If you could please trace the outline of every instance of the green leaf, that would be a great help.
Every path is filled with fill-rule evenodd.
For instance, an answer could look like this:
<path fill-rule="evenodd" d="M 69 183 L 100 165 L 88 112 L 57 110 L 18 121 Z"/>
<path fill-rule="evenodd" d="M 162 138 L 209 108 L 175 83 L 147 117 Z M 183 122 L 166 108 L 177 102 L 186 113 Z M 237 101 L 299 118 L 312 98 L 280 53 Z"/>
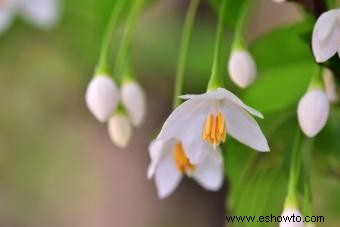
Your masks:
<path fill-rule="evenodd" d="M 251 47 L 251 51 L 254 57 L 258 67 L 258 78 L 252 86 L 244 92 L 243 98 L 246 103 L 253 106 L 261 111 L 265 113 L 272 113 L 281 111 L 297 103 L 306 90 L 308 86 L 310 78 L 317 71 L 309 45 L 301 37 L 310 30 L 310 23 L 303 23 L 297 25 L 289 26 L 277 29 L 262 37 L 255 42 Z"/>

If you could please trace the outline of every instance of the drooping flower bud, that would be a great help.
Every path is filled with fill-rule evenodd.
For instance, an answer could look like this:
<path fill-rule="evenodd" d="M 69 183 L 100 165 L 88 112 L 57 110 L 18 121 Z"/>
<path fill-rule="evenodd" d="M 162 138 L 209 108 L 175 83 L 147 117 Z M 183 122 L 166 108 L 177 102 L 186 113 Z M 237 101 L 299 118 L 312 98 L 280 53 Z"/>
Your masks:
<path fill-rule="evenodd" d="M 115 114 L 109 119 L 108 126 L 108 131 L 111 139 L 114 144 L 121 148 L 124 148 L 128 145 L 132 135 L 132 128 L 130 122 L 128 118 L 124 113 L 119 113 L 119 112 Z"/>
<path fill-rule="evenodd" d="M 234 50 L 231 54 L 228 65 L 228 68 L 229 74 L 233 82 L 237 85 L 242 88 L 245 88 L 249 86 L 254 80 L 256 76 L 257 71 L 256 66 L 256 64 L 253 58 L 249 52 L 245 50 Z"/>
<path fill-rule="evenodd" d="M 301 128 L 304 133 L 309 137 L 313 137 L 320 132 L 320 131 L 325 125 L 327 121 L 329 114 L 329 102 L 326 93 L 322 90 L 318 88 L 314 88 L 307 91 L 307 92 L 300 100 L 298 107 L 298 120 Z"/>
<path fill-rule="evenodd" d="M 340 27 L 338 21 L 339 21 L 340 9 L 332 9 L 321 14 L 314 26 L 312 37 L 312 47 L 315 59 L 318 63 L 325 62 L 333 56 L 340 51 L 339 41 L 338 43 L 339 37 Z"/>
<path fill-rule="evenodd" d="M 336 85 L 334 80 L 334 76 L 333 72 L 329 69 L 328 68 L 324 68 L 323 75 L 323 77 L 325 88 L 326 93 L 328 98 L 331 103 L 335 103 L 338 101 L 338 97 L 336 89 Z"/>
<path fill-rule="evenodd" d="M 59 0 L 31 0 L 27 1 L 20 1 L 20 4 L 18 4 L 18 8 L 25 19 L 28 22 L 42 29 L 48 29 L 54 26 L 59 20 L 60 15 L 59 4 Z"/>
<path fill-rule="evenodd" d="M 286 207 L 281 215 L 281 221 L 279 226 L 282 227 L 304 227 L 304 220 L 302 215 L 298 209 L 296 208 L 292 208 L 288 207 L 287 209 Z"/>
<path fill-rule="evenodd" d="M 143 122 L 145 118 L 146 108 L 146 97 L 143 89 L 136 81 L 132 80 L 129 80 L 125 82 L 124 81 L 122 86 L 121 91 L 122 102 L 127 111 L 130 118 L 132 122 L 133 126 L 137 127 L 141 125 Z"/>
<path fill-rule="evenodd" d="M 110 117 L 115 110 L 116 107 L 119 100 L 119 92 L 116 85 L 112 79 L 106 75 L 96 75 L 90 82 L 87 88 L 86 97 L 85 97 L 88 108 L 98 121 L 102 122 L 106 122 Z"/>

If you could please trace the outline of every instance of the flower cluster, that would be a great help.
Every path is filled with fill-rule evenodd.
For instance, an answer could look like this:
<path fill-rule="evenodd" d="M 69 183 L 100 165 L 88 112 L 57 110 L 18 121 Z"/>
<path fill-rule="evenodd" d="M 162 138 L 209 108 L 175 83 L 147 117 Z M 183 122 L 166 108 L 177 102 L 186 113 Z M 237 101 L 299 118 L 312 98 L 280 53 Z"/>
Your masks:
<path fill-rule="evenodd" d="M 118 146 L 123 148 L 127 146 L 130 140 L 132 133 L 132 126 L 139 127 L 143 122 L 145 118 L 146 106 L 146 99 L 144 91 L 137 81 L 133 79 L 124 80 L 120 90 L 118 88 L 114 81 L 111 79 L 109 75 L 95 75 L 89 84 L 86 93 L 86 103 L 89 109 L 98 121 L 104 123 L 108 122 L 108 128 L 109 134 L 113 142 Z"/>
<path fill-rule="evenodd" d="M 58 22 L 59 18 L 59 0 L 5 0 L 0 2 L 0 33 L 4 31 L 9 27 L 13 20 L 17 13 L 24 18 L 27 22 L 36 26 L 42 29 L 49 29 Z"/>

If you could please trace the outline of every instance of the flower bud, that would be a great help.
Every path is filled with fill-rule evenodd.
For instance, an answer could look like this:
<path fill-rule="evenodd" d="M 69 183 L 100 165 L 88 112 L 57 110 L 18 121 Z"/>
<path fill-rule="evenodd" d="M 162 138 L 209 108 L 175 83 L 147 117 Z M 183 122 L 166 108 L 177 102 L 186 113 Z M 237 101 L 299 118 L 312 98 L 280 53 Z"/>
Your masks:
<path fill-rule="evenodd" d="M 298 107 L 298 120 L 301 128 L 304 133 L 309 137 L 314 137 L 325 125 L 327 121 L 329 114 L 329 102 L 326 94 L 323 90 L 319 89 L 311 89 L 301 98 Z"/>
<path fill-rule="evenodd" d="M 119 93 L 116 85 L 112 79 L 105 75 L 99 75 L 94 77 L 88 85 L 86 93 L 86 97 L 85 97 L 88 108 L 98 121 L 102 122 L 106 122 L 110 117 L 115 110 L 116 107 L 119 100 Z"/>
<path fill-rule="evenodd" d="M 329 69 L 328 68 L 324 68 L 323 75 L 323 79 L 324 81 L 326 94 L 328 98 L 331 103 L 335 103 L 338 101 L 338 97 L 336 89 L 336 85 L 334 80 L 334 76 L 333 72 Z"/>
<path fill-rule="evenodd" d="M 282 227 L 303 227 L 304 225 L 303 220 L 304 222 L 304 220 L 299 210 L 295 208 L 285 208 L 282 214 L 281 215 L 281 221 L 279 226 Z"/>
<path fill-rule="evenodd" d="M 110 119 L 108 123 L 108 131 L 111 139 L 114 144 L 121 148 L 125 148 L 128 144 L 132 135 L 132 129 L 129 120 L 125 114 L 119 113 L 115 113 Z"/>
<path fill-rule="evenodd" d="M 237 85 L 242 88 L 245 88 L 249 86 L 254 80 L 256 76 L 256 66 L 255 62 L 253 58 L 249 52 L 244 50 L 236 50 L 232 52 L 229 60 L 228 67 L 229 74 L 233 82 Z"/>
<path fill-rule="evenodd" d="M 121 90 L 122 103 L 126 109 L 131 120 L 133 125 L 137 127 L 141 125 L 143 122 L 145 118 L 146 108 L 146 97 L 142 87 L 136 82 L 134 81 L 127 81 L 123 83 Z"/>
<path fill-rule="evenodd" d="M 59 8 L 59 0 L 31 0 L 27 1 L 18 1 L 20 5 L 18 5 L 20 12 L 23 16 L 26 21 L 42 29 L 48 29 L 54 26 L 59 20 L 60 15 Z"/>

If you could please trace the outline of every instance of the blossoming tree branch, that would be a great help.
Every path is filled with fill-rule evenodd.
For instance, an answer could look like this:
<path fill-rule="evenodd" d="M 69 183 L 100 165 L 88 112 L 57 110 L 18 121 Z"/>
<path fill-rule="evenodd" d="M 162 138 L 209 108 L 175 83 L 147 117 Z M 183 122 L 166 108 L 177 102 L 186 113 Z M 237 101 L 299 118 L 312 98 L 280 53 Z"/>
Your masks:
<path fill-rule="evenodd" d="M 255 1 L 251 0 L 237 1 L 219 0 L 211 3 L 217 15 L 216 36 L 210 76 L 205 89 L 199 94 L 186 94 L 183 90 L 183 82 L 185 78 L 188 51 L 198 9 L 201 2 L 197 0 L 190 0 L 183 26 L 181 41 L 178 45 L 179 49 L 174 91 L 173 110 L 162 126 L 158 135 L 150 142 L 149 155 L 151 160 L 147 173 L 147 177 L 154 180 L 159 198 L 163 199 L 171 195 L 179 185 L 182 178 L 187 177 L 193 179 L 206 190 L 217 191 L 222 187 L 225 178 L 224 165 L 228 162 L 226 152 L 237 152 L 237 150 L 228 151 L 228 144 L 233 139 L 257 152 L 276 152 L 270 146 L 271 142 L 265 135 L 256 119 L 263 119 L 264 115 L 244 102 L 227 88 L 231 86 L 223 82 L 228 75 L 233 83 L 240 88 L 246 90 L 256 82 L 259 69 L 246 40 L 245 33 L 250 12 L 254 9 Z M 304 41 L 305 48 L 313 47 L 310 56 L 315 58 L 314 65 L 315 69 L 306 85 L 307 89 L 296 106 L 296 119 L 301 129 L 297 129 L 291 147 L 287 152 L 290 156 L 286 198 L 283 204 L 283 215 L 303 216 L 313 214 L 308 164 L 309 156 L 313 154 L 302 150 L 311 150 L 310 141 L 322 131 L 328 121 L 331 103 L 336 103 L 338 99 L 334 79 L 334 72 L 327 62 L 340 51 L 340 32 L 339 9 L 331 9 L 333 3 L 327 4 L 323 1 L 309 1 L 294 1 L 306 11 L 306 23 L 313 24 L 310 35 Z M 126 20 L 123 37 L 113 70 L 109 60 L 109 46 L 112 39 L 111 35 L 119 22 L 121 11 L 125 2 L 121 0 L 115 4 L 103 41 L 101 53 L 94 78 L 89 84 L 86 96 L 86 102 L 90 110 L 100 123 L 108 123 L 108 130 L 113 142 L 120 147 L 127 147 L 132 133 L 132 126 L 137 127 L 143 123 L 146 107 L 144 91 L 135 78 L 133 67 L 129 60 L 129 52 L 134 50 L 129 48 L 134 25 L 138 16 L 143 10 L 144 0 L 134 0 Z M 238 11 L 234 27 L 234 39 L 230 44 L 230 54 L 228 63 L 222 62 L 221 52 L 226 26 L 225 20 L 229 12 L 228 8 L 236 4 Z M 304 223 L 290 223 L 282 222 L 279 226 L 304 226 Z M 237 201 L 230 207 L 232 213 L 237 205 Z M 305 190 L 298 190 L 302 181 Z M 305 199 L 303 204 L 300 200 L 300 194 Z M 276 0 L 281 4 L 289 4 L 284 1 Z M 301 41 L 296 37 L 296 42 Z"/>
<path fill-rule="evenodd" d="M 247 38 L 247 31 L 251 16 L 258 4 L 257 0 L 189 0 L 178 45 L 178 56 L 174 76 L 172 111 L 162 125 L 155 129 L 159 134 L 153 136 L 145 153 L 151 159 L 145 177 L 154 181 L 159 199 L 166 199 L 172 195 L 180 185 L 181 180 L 186 177 L 195 181 L 206 190 L 215 192 L 221 189 L 226 180 L 230 189 L 227 199 L 226 208 L 228 214 L 244 215 L 246 211 L 253 215 L 268 211 L 279 211 L 284 216 L 306 217 L 315 214 L 314 197 L 323 195 L 313 195 L 312 162 L 316 150 L 340 150 L 340 146 L 334 142 L 329 142 L 328 138 L 339 138 L 339 119 L 337 82 L 340 78 L 340 11 L 338 2 L 334 0 L 268 0 L 282 8 L 286 4 L 292 4 L 300 10 L 303 20 L 284 28 L 279 28 L 252 41 Z M 153 1 L 141 0 L 116 0 L 114 4 L 103 36 L 93 76 L 87 87 L 85 98 L 86 105 L 98 123 L 106 124 L 108 133 L 114 145 L 122 149 L 128 147 L 135 129 L 143 124 L 147 115 L 147 101 L 145 92 L 137 77 L 138 72 L 131 58 L 134 49 L 132 43 L 138 20 Z M 204 5 L 209 7 L 216 20 L 210 71 L 203 89 L 198 94 L 188 94 L 183 85 L 188 73 L 189 52 L 200 7 Z M 58 0 L 0 0 L 0 33 L 8 30 L 16 17 L 21 17 L 26 22 L 42 30 L 49 30 L 60 21 L 60 5 Z M 285 227 L 315 226 L 315 223 L 282 221 L 278 226 Z M 332 166 L 334 154 L 331 161 L 326 157 L 328 172 L 340 177 L 340 168 Z M 119 41 L 118 48 L 113 56 L 111 45 Z M 120 39 L 115 39 L 119 25 L 122 29 Z M 228 40 L 226 33 L 227 29 L 232 35 L 232 39 Z M 276 203 L 272 207 L 268 200 L 272 200 Z M 287 125 L 287 133 L 281 133 Z"/>

